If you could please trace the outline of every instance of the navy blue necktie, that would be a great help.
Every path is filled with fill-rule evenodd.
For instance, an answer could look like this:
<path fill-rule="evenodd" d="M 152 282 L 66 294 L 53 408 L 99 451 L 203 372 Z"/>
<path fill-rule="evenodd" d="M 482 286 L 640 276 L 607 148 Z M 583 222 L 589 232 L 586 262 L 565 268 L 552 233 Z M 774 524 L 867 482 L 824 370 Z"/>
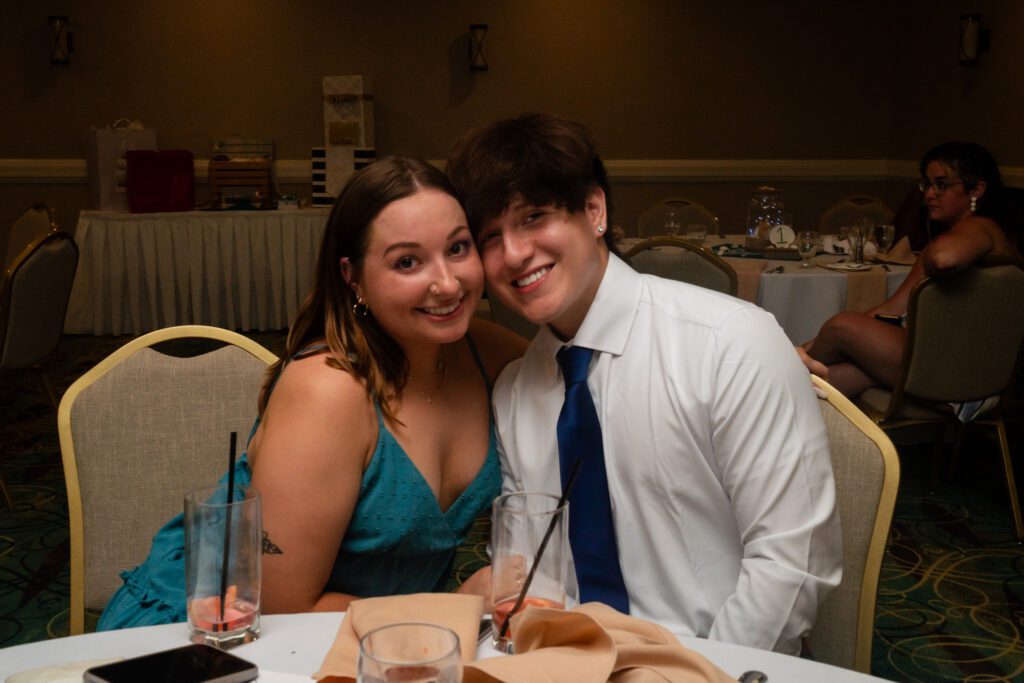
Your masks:
<path fill-rule="evenodd" d="M 557 435 L 563 491 L 575 460 L 581 460 L 581 466 L 569 498 L 569 536 L 579 587 L 581 602 L 602 602 L 625 614 L 629 614 L 629 602 L 620 566 L 604 460 L 601 427 L 587 383 L 588 368 L 593 351 L 582 346 L 562 347 L 557 356 L 566 386 L 565 400 L 557 422 Z"/>

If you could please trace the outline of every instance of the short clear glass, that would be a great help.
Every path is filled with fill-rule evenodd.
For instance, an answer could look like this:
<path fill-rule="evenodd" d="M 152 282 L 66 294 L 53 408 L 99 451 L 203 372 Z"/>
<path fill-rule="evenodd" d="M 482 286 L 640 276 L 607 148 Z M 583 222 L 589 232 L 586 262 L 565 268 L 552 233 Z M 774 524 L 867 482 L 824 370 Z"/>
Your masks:
<path fill-rule="evenodd" d="M 184 505 L 186 603 L 190 640 L 224 649 L 255 640 L 260 633 L 260 600 L 262 537 L 260 496 L 257 490 L 239 485 L 235 489 L 233 502 L 227 503 L 226 486 L 209 486 L 186 494 Z"/>
<path fill-rule="evenodd" d="M 388 683 L 401 681 L 407 683 L 461 683 L 463 671 L 459 639 L 456 633 L 445 627 L 431 623 L 403 622 L 380 627 L 369 632 L 360 639 L 357 673 L 357 682 L 362 683 Z"/>
<path fill-rule="evenodd" d="M 707 237 L 708 231 L 708 226 L 705 224 L 688 224 L 686 230 L 685 236 L 687 240 L 691 241 L 699 245 L 703 244 Z"/>

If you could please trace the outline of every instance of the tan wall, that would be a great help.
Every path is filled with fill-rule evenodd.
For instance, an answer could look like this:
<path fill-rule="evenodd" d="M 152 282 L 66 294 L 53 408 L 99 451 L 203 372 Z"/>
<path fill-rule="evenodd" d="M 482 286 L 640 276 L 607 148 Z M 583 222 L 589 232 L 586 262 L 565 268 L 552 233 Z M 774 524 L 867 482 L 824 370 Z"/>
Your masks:
<path fill-rule="evenodd" d="M 1005 24 L 995 28 L 991 61 L 967 75 L 955 62 L 958 8 L 950 1 L 887 3 L 877 0 L 849 3 L 791 0 L 775 2 L 664 0 L 411 0 L 402 2 L 170 0 L 147 2 L 65 0 L 43 10 L 31 3 L 7 2 L 0 28 L 0 89 L 7 103 L 0 110 L 0 158 L 82 158 L 84 131 L 127 115 L 157 130 L 162 148 L 185 148 L 205 159 L 213 136 L 230 133 L 273 136 L 280 159 L 304 159 L 322 139 L 321 76 L 362 73 L 374 77 L 378 152 L 442 158 L 453 137 L 470 125 L 532 109 L 554 111 L 583 120 L 593 129 L 606 159 L 914 159 L 926 145 L 946 137 L 974 137 L 990 143 L 1003 163 L 1024 163 L 1024 146 L 999 119 L 1013 112 L 1021 94 L 1015 69 L 1024 48 L 1009 44 L 1019 32 L 1023 2 L 976 2 Z M 620 222 L 630 225 L 645 205 L 663 196 L 689 196 L 711 205 L 729 226 L 740 223 L 753 181 L 721 183 L 616 183 Z M 898 203 L 906 184 L 878 182 L 787 183 L 789 206 L 803 224 L 837 197 L 866 190 Z M 9 221 L 30 196 L 50 199 L 67 219 L 88 201 L 80 186 L 0 184 L 0 221 Z M 47 14 L 68 14 L 76 47 L 69 67 L 49 65 Z M 488 73 L 471 74 L 466 63 L 467 26 L 475 21 L 491 24 L 487 40 Z M 931 106 L 937 92 L 952 99 L 953 107 Z"/>

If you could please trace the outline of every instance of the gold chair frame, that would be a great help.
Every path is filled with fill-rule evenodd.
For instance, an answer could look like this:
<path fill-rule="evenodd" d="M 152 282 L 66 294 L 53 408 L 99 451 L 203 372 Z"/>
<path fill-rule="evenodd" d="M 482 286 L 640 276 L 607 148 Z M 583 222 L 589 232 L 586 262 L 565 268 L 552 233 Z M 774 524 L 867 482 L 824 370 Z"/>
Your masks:
<path fill-rule="evenodd" d="M 221 328 L 199 325 L 185 325 L 161 329 L 143 335 L 127 343 L 112 353 L 74 382 L 63 395 L 58 412 L 58 430 L 67 491 L 70 532 L 70 636 L 84 633 L 85 601 L 85 544 L 83 509 L 71 420 L 73 405 L 81 393 L 123 361 L 144 349 L 165 341 L 188 338 L 208 339 L 239 347 L 269 366 L 278 360 L 277 356 L 256 342 L 236 332 Z"/>
<path fill-rule="evenodd" d="M 666 236 L 648 238 L 632 247 L 623 255 L 623 259 L 630 262 L 634 256 L 644 251 L 661 246 L 673 247 L 682 249 L 697 255 L 717 269 L 721 271 L 728 277 L 729 285 L 729 292 L 724 292 L 736 297 L 738 289 L 738 279 L 736 271 L 723 259 L 705 247 L 680 237 Z"/>

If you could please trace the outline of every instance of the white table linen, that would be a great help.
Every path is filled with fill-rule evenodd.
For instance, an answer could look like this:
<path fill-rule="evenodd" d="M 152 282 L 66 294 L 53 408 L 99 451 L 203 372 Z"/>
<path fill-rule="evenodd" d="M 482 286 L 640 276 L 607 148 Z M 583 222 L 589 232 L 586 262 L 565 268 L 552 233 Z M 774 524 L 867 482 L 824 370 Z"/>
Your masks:
<path fill-rule="evenodd" d="M 42 641 L 0 650 L 0 681 L 19 671 L 67 662 L 115 657 L 132 657 L 188 644 L 185 623 L 129 629 Z M 336 634 L 345 613 L 313 613 L 305 614 L 263 616 L 260 640 L 234 648 L 231 652 L 256 664 L 263 671 L 309 676 L 318 669 Z M 758 670 L 768 674 L 768 681 L 829 681 L 835 683 L 860 683 L 882 679 L 812 661 L 766 651 L 697 638 L 682 636 L 679 641 L 685 646 L 701 654 L 735 677 L 748 670 Z M 478 658 L 498 656 L 488 642 L 478 648 Z M 274 680 L 271 676 L 261 675 L 260 680 Z"/>
<path fill-rule="evenodd" d="M 801 262 L 766 259 L 723 257 L 737 270 L 740 280 L 739 297 L 748 300 L 773 314 L 792 343 L 799 344 L 813 338 L 826 320 L 833 315 L 847 309 L 847 274 L 818 267 L 803 268 Z M 886 299 L 893 294 L 910 271 L 910 266 L 889 265 L 886 275 Z M 742 244 L 745 238 L 740 235 L 728 235 L 711 237 L 704 244 L 710 248 L 726 243 Z M 744 287 L 746 277 L 753 277 L 752 267 L 760 274 L 755 295 L 753 286 Z M 643 240 L 631 238 L 619 242 L 623 253 Z M 814 258 L 814 263 L 834 261 L 844 257 L 823 255 Z M 784 272 L 773 272 L 781 266 Z M 883 267 L 877 264 L 873 268 Z"/>
<path fill-rule="evenodd" d="M 80 259 L 65 323 L 66 334 L 139 334 L 171 325 L 204 324 L 243 330 L 283 329 L 289 325 L 312 284 L 317 254 L 329 208 L 294 211 L 203 211 L 141 214 L 83 211 L 74 234 L 80 250 Z"/>

